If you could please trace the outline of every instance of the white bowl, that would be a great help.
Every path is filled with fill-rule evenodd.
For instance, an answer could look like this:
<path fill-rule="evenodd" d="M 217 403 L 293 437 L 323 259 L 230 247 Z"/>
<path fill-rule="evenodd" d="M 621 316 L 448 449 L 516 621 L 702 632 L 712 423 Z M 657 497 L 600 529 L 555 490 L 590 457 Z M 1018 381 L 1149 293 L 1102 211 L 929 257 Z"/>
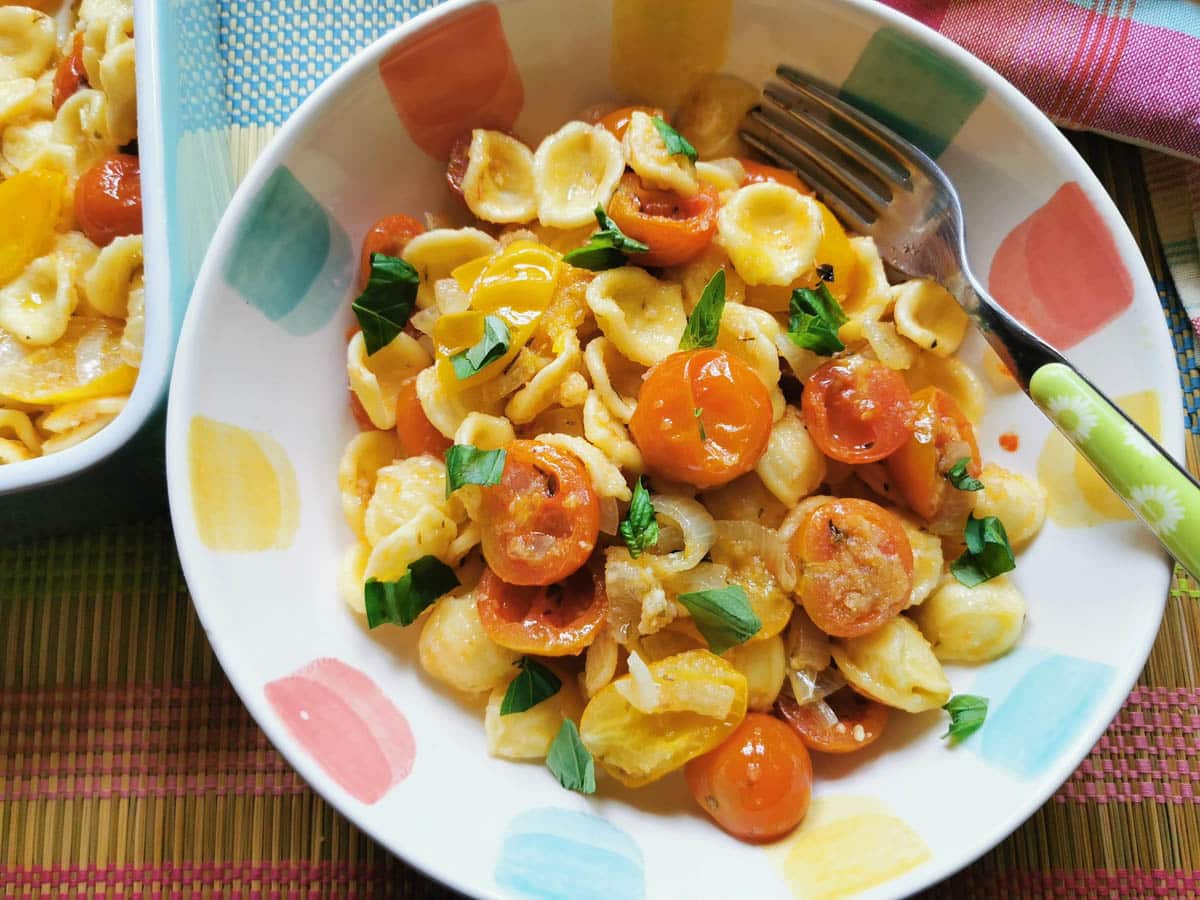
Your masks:
<path fill-rule="evenodd" d="M 1098 739 L 1140 672 L 1159 624 L 1168 585 L 1168 566 L 1147 533 L 1096 498 L 1023 394 L 993 396 L 979 434 L 985 456 L 1028 474 L 1044 464 L 1057 504 L 1044 532 L 1020 558 L 1015 578 L 1029 602 L 1030 620 L 1018 650 L 985 667 L 948 667 L 955 690 L 990 696 L 989 722 L 959 747 L 940 741 L 945 715 L 895 716 L 881 745 L 854 758 L 817 760 L 814 808 L 796 835 L 766 850 L 729 839 L 698 811 L 678 775 L 638 792 L 605 785 L 594 799 L 562 791 L 543 766 L 502 762 L 486 755 L 480 710 L 462 705 L 423 677 L 415 660 L 416 628 L 367 631 L 337 597 L 338 561 L 352 539 L 340 515 L 335 468 L 354 427 L 346 406 L 343 336 L 358 242 L 372 220 L 393 212 L 452 211 L 440 162 L 419 150 L 395 110 L 380 74 L 399 71 L 387 62 L 422 47 L 439 71 L 394 92 L 446 112 L 449 133 L 501 114 L 523 84 L 524 105 L 514 129 L 531 142 L 590 104 L 621 97 L 612 67 L 613 0 L 550 0 L 460 1 L 427 12 L 354 57 L 300 108 L 253 169 L 228 210 L 203 266 L 179 350 L 168 417 L 168 473 L 176 538 L 193 599 L 225 671 L 265 732 L 312 786 L 385 846 L 461 891 L 480 896 L 599 897 L 835 896 L 853 889 L 878 897 L 905 895 L 946 877 L 1003 839 L 1052 794 Z M 703 0 L 693 34 L 677 22 L 658 31 L 657 58 L 687 68 L 671 41 L 700 46 L 732 16 L 725 69 L 760 84 L 785 60 L 857 95 L 934 149 L 963 196 L 973 267 L 1110 393 L 1154 410 L 1165 447 L 1182 450 L 1179 381 L 1155 291 L 1130 234 L 1095 178 L 1050 122 L 998 75 L 947 40 L 880 5 L 854 0 Z M 455 118 L 442 91 L 449 76 L 473 71 L 493 98 Z M 468 35 L 491 55 L 457 53 L 449 44 Z M 1000 452 L 997 437 L 1013 430 L 1021 437 L 1017 453 Z M 620 80 L 642 63 L 615 66 Z M 965 355 L 982 351 L 976 335 Z M 615 0 L 622 11 L 641 0 Z"/>

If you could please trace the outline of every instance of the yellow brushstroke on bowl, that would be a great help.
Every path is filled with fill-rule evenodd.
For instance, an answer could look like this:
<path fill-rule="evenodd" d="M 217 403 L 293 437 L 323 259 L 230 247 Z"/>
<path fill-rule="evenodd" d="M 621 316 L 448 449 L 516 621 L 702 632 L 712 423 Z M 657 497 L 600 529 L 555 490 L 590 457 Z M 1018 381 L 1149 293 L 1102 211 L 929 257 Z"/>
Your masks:
<path fill-rule="evenodd" d="M 612 79 L 619 92 L 627 98 L 671 109 L 677 106 L 703 75 L 719 71 L 728 55 L 733 13 L 733 0 L 615 0 L 613 8 L 613 40 L 611 58 Z"/>
<path fill-rule="evenodd" d="M 249 430 L 201 416 L 194 416 L 191 422 L 188 453 L 193 505 L 200 540 L 211 550 L 250 552 L 290 547 L 298 526 L 300 507 L 298 485 L 292 465 L 282 446 L 267 434 Z"/>
<path fill-rule="evenodd" d="M 883 802 L 870 797 L 834 796 L 815 798 L 801 826 L 786 839 L 768 847 L 766 851 L 797 900 L 830 900 L 869 889 L 903 875 L 931 858 L 931 851 L 916 832 L 893 814 Z"/>
<path fill-rule="evenodd" d="M 1132 519 L 1133 515 L 1128 508 L 1086 461 L 1058 431 L 1052 431 L 1038 458 L 1038 478 L 1048 491 L 1048 514 L 1052 521 L 1064 527 L 1086 527 L 1107 522 Z M 1145 391 L 1114 398 L 1115 402 L 1156 440 L 1161 438 L 1161 405 L 1155 391 Z"/>

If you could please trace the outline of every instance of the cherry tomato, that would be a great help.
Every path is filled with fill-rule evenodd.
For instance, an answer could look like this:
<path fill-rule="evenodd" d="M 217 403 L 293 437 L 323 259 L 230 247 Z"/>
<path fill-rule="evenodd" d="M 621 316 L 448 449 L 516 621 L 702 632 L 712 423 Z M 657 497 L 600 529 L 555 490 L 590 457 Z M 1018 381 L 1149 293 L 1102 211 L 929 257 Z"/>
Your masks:
<path fill-rule="evenodd" d="M 752 470 L 767 447 L 773 419 L 770 396 L 760 377 L 742 360 L 722 350 L 704 349 L 674 353 L 653 367 L 644 378 L 629 428 L 649 468 L 665 477 L 703 488 L 720 486 Z"/>
<path fill-rule="evenodd" d="M 359 291 L 366 287 L 371 271 L 370 257 L 374 253 L 380 253 L 399 258 L 411 239 L 425 231 L 424 225 L 408 215 L 391 215 L 378 220 L 368 231 L 363 241 L 360 258 Z"/>
<path fill-rule="evenodd" d="M 56 111 L 61 108 L 64 102 L 77 92 L 80 88 L 88 84 L 87 75 L 83 60 L 83 33 L 78 33 L 75 37 L 72 53 L 62 59 L 56 71 L 53 88 L 53 107 Z"/>
<path fill-rule="evenodd" d="M 862 696 L 848 686 L 831 695 L 825 701 L 837 716 L 838 721 L 831 725 L 813 704 L 799 705 L 790 693 L 781 693 L 776 702 L 776 711 L 797 733 L 809 750 L 835 754 L 845 754 L 855 752 L 869 745 L 879 738 L 886 726 L 889 712 L 886 706 Z"/>
<path fill-rule="evenodd" d="M 818 368 L 806 379 L 801 402 L 803 417 L 810 436 L 825 455 L 842 462 L 854 464 L 873 462 L 887 457 L 905 443 L 911 433 L 911 400 L 907 385 L 899 374 L 877 362 L 860 357 L 832 359 Z"/>
<path fill-rule="evenodd" d="M 909 601 L 912 585 L 913 558 L 910 544 L 900 520 L 893 514 L 868 500 L 845 498 L 830 501 L 818 506 L 791 539 L 790 549 L 801 570 L 797 591 L 804 609 L 817 627 L 834 637 L 853 637 L 871 632 L 899 613 Z"/>
<path fill-rule="evenodd" d="M 801 181 L 796 173 L 745 158 L 738 159 L 745 171 L 745 177 L 741 186 L 771 181 L 794 189 L 801 193 L 808 195 L 813 193 L 811 189 Z"/>
<path fill-rule="evenodd" d="M 664 117 L 664 111 L 655 107 L 635 105 L 619 108 L 609 113 L 600 118 L 599 123 L 619 140 L 623 140 L 624 136 L 634 112 L 642 112 L 652 117 Z"/>
<path fill-rule="evenodd" d="M 141 234 L 143 230 L 139 160 L 135 155 L 118 154 L 101 160 L 85 172 L 77 182 L 75 196 L 75 215 L 81 229 L 88 238 L 100 246 L 106 246 L 119 236 Z"/>
<path fill-rule="evenodd" d="M 456 138 L 451 146 L 446 173 L 446 179 L 451 191 L 461 197 L 463 193 L 462 184 L 469 165 L 469 150 L 472 139 L 472 132 L 468 131 Z"/>
<path fill-rule="evenodd" d="M 512 585 L 547 585 L 562 581 L 585 564 L 594 547 L 599 533 L 599 501 L 585 466 L 574 456 L 549 445 L 530 440 L 516 440 L 506 447 L 506 460 L 500 483 L 483 490 L 482 512 L 482 552 L 487 563 L 497 576 Z"/>
<path fill-rule="evenodd" d="M 927 386 L 912 395 L 913 430 L 906 442 L 886 459 L 885 465 L 901 497 L 916 514 L 927 520 L 933 520 L 948 502 L 952 505 L 963 498 L 962 493 L 947 481 L 944 474 L 961 459 L 970 458 L 966 471 L 970 475 L 977 478 L 983 466 L 973 427 L 951 395 L 934 386 Z"/>
<path fill-rule="evenodd" d="M 441 458 L 453 442 L 447 438 L 430 423 L 419 400 L 416 387 L 418 376 L 411 376 L 401 383 L 398 395 L 396 410 L 396 428 L 398 440 L 402 450 L 407 457 L 428 454 Z"/>
<path fill-rule="evenodd" d="M 607 602 L 602 576 L 599 571 L 584 567 L 571 574 L 563 582 L 546 585 L 517 586 L 504 582 L 490 569 L 485 570 L 477 589 L 477 606 L 482 624 L 493 642 L 520 653 L 544 656 L 561 656 L 577 654 L 593 641 L 606 618 Z"/>
<path fill-rule="evenodd" d="M 745 841 L 766 842 L 780 838 L 794 829 L 805 816 L 811 799 L 812 767 L 808 751 L 794 730 L 772 716 L 750 712 L 723 743 L 714 750 L 691 761 L 685 767 L 686 780 L 695 800 L 724 830 Z"/>
<path fill-rule="evenodd" d="M 709 245 L 716 231 L 718 204 L 717 193 L 711 185 L 703 185 L 695 195 L 685 198 L 673 192 L 645 187 L 636 174 L 627 171 L 609 203 L 608 214 L 624 234 L 648 245 L 651 251 L 634 255 L 633 260 L 640 265 L 659 267 L 679 265 L 697 256 Z"/>

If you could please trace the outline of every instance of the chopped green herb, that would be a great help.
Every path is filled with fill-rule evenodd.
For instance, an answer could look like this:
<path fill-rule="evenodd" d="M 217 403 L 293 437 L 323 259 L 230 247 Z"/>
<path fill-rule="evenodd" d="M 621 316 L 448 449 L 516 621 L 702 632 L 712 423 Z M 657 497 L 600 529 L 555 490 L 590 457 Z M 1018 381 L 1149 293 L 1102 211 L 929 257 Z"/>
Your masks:
<path fill-rule="evenodd" d="M 655 116 L 652 120 L 656 129 L 663 140 L 669 155 L 683 155 L 694 163 L 698 158 L 698 152 L 685 138 L 661 117 Z"/>
<path fill-rule="evenodd" d="M 465 484 L 488 486 L 498 484 L 505 466 L 505 449 L 487 450 L 480 450 L 474 446 L 455 444 L 445 452 L 446 474 L 446 497 Z"/>
<path fill-rule="evenodd" d="M 452 569 L 435 556 L 427 555 L 416 560 L 408 566 L 406 574 L 396 581 L 385 582 L 369 578 L 364 587 L 364 602 L 369 628 L 374 628 L 381 624 L 388 623 L 406 626 L 414 622 L 423 610 L 434 603 L 438 598 L 457 587 L 460 583 Z"/>
<path fill-rule="evenodd" d="M 820 355 L 831 355 L 844 349 L 844 345 L 838 336 L 838 327 L 849 320 L 832 294 L 822 281 L 815 290 L 803 288 L 794 291 L 791 298 L 788 336 L 793 343 Z"/>
<path fill-rule="evenodd" d="M 1015 559 L 1003 525 L 997 517 L 989 516 L 978 520 L 972 514 L 966 523 L 964 538 L 967 550 L 951 564 L 951 572 L 958 581 L 968 587 L 973 587 L 1015 568 Z"/>
<path fill-rule="evenodd" d="M 951 720 L 947 731 L 942 737 L 951 739 L 957 742 L 971 735 L 981 727 L 985 720 L 988 708 L 988 698 L 975 695 L 960 694 L 952 697 L 942 708 L 948 712 Z"/>
<path fill-rule="evenodd" d="M 572 720 L 564 719 L 561 728 L 551 745 L 545 763 L 564 788 L 586 794 L 593 794 L 596 788 L 594 762 L 592 756 L 581 740 L 578 729 Z"/>
<path fill-rule="evenodd" d="M 659 529 L 649 492 L 644 485 L 640 475 L 635 484 L 628 512 L 624 520 L 620 523 L 618 533 L 626 545 L 632 557 L 636 559 L 645 549 L 657 543 L 659 535 Z"/>
<path fill-rule="evenodd" d="M 703 442 L 707 441 L 707 438 L 702 418 L 703 411 L 701 407 L 696 407 L 693 412 L 699 428 L 700 440 Z"/>
<path fill-rule="evenodd" d="M 680 350 L 687 350 L 711 347 L 716 345 L 725 303 L 725 269 L 718 269 L 709 280 L 698 302 L 689 317 L 679 345 Z"/>
<path fill-rule="evenodd" d="M 351 305 L 362 331 L 368 356 L 372 355 L 388 345 L 405 327 L 415 308 L 419 276 L 414 267 L 403 259 L 375 252 L 370 258 L 371 270 L 367 286 Z"/>
<path fill-rule="evenodd" d="M 597 205 L 595 214 L 600 230 L 592 235 L 584 246 L 568 252 L 563 258 L 568 264 L 593 271 L 599 271 L 620 267 L 626 263 L 628 254 L 649 252 L 648 245 L 626 236 L 605 212 L 602 206 Z"/>
<path fill-rule="evenodd" d="M 508 352 L 510 344 L 510 332 L 504 320 L 497 316 L 487 315 L 484 320 L 484 332 L 480 341 L 471 347 L 452 356 L 451 361 L 456 377 L 460 380 L 464 380 L 474 375 L 491 363 L 501 358 Z"/>
<path fill-rule="evenodd" d="M 956 462 L 944 475 L 956 489 L 963 491 L 978 491 L 983 490 L 984 486 L 982 482 L 968 474 L 967 468 L 972 461 L 971 457 L 964 457 Z"/>
<path fill-rule="evenodd" d="M 517 664 L 522 670 L 509 684 L 499 710 L 501 716 L 524 712 L 556 694 L 561 687 L 561 681 L 553 672 L 535 660 L 524 656 Z"/>
<path fill-rule="evenodd" d="M 711 651 L 718 655 L 746 641 L 761 629 L 761 622 L 750 606 L 745 590 L 740 585 L 730 585 L 723 588 L 680 594 L 676 597 L 689 611 L 697 628 L 708 643 Z"/>

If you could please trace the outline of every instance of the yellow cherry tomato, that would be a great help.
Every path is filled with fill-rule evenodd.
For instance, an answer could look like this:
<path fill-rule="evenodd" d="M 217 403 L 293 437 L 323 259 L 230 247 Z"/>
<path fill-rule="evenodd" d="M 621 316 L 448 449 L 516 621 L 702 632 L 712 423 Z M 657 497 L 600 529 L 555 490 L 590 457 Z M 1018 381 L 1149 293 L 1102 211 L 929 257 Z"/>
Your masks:
<path fill-rule="evenodd" d="M 20 274 L 31 261 L 46 251 L 51 243 L 61 211 L 65 180 L 61 173 L 35 169 L 20 173 L 0 183 L 0 284 L 6 283 Z"/>

